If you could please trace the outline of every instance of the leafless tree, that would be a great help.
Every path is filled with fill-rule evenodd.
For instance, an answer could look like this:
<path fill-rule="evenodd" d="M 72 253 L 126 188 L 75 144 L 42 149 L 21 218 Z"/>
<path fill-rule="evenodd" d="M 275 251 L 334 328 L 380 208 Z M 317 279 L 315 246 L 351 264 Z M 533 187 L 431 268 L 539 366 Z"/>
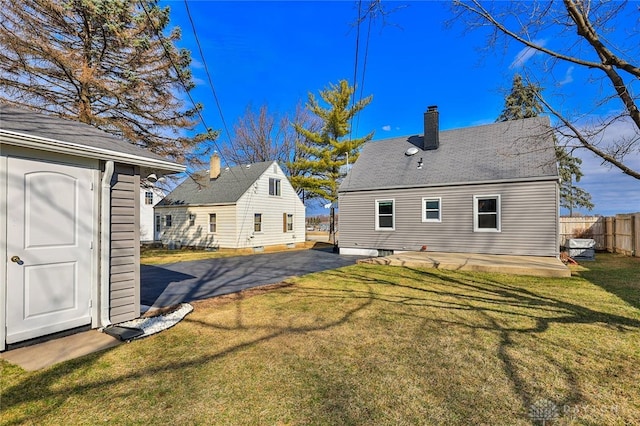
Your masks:
<path fill-rule="evenodd" d="M 453 6 L 454 17 L 452 22 L 463 21 L 468 30 L 487 32 L 486 50 L 493 52 L 501 46 L 506 49 L 513 42 L 524 48 L 512 66 L 522 66 L 529 79 L 546 88 L 556 87 L 556 92 L 544 97 L 540 96 L 540 103 L 558 119 L 558 130 L 567 146 L 587 149 L 602 159 L 604 164 L 618 168 L 628 175 L 640 180 L 640 170 L 632 165 L 632 159 L 640 153 L 640 119 L 638 86 L 640 78 L 640 67 L 636 64 L 640 54 L 639 8 L 637 3 L 622 1 L 585 0 L 496 2 L 475 0 L 464 1 L 456 0 Z M 568 76 L 574 80 L 580 78 L 584 87 L 594 87 L 596 93 L 590 102 L 584 102 L 580 107 L 564 108 L 561 100 L 563 84 L 554 84 L 545 80 L 554 76 L 554 71 L 561 64 L 567 65 Z M 622 125 L 629 130 L 612 138 L 607 132 Z"/>
<path fill-rule="evenodd" d="M 281 116 L 277 114 L 270 114 L 267 105 L 262 105 L 256 113 L 251 105 L 247 106 L 244 116 L 239 118 L 234 127 L 234 133 L 230 144 L 223 147 L 222 152 L 224 159 L 233 164 L 244 164 L 276 160 L 290 178 L 303 175 L 307 172 L 298 165 L 300 159 L 308 155 L 301 147 L 307 145 L 308 141 L 296 132 L 291 123 L 301 123 L 305 126 L 318 130 L 321 126 L 320 121 L 306 110 L 302 105 L 298 104 L 291 119 L 288 114 Z M 302 193 L 302 188 L 295 188 L 298 193 Z"/>

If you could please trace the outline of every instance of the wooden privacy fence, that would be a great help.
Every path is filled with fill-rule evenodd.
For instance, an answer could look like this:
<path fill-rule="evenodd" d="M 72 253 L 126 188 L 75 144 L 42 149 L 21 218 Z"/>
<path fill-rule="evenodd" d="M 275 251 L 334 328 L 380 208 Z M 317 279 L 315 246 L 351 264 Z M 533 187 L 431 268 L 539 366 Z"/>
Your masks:
<path fill-rule="evenodd" d="M 630 256 L 640 257 L 640 213 L 632 214 L 619 214 L 614 217 L 560 217 L 560 243 L 564 247 L 567 239 L 574 238 L 587 238 L 595 240 L 596 244 L 596 250 L 605 250 L 611 252 L 624 254 Z"/>

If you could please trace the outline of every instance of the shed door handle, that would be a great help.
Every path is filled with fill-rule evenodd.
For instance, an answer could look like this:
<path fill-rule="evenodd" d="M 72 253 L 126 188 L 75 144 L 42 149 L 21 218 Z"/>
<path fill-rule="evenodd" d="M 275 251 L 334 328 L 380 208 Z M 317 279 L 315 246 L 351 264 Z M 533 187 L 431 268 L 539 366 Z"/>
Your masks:
<path fill-rule="evenodd" d="M 24 264 L 23 263 L 19 256 L 15 256 L 15 255 L 11 257 L 11 261 L 20 265 Z"/>

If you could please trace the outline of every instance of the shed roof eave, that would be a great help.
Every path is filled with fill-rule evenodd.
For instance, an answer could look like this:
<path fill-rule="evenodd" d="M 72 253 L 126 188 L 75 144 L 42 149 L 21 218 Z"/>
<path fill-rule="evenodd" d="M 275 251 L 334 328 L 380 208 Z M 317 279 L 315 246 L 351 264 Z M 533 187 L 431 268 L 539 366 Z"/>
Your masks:
<path fill-rule="evenodd" d="M 368 192 L 382 190 L 395 190 L 421 188 L 432 188 L 456 186 L 472 186 L 486 184 L 493 184 L 516 183 L 525 182 L 548 181 L 559 181 L 559 175 L 550 175 L 548 176 L 542 176 L 525 178 L 493 180 L 477 181 L 461 182 L 441 183 L 417 185 L 407 185 L 371 187 L 339 189 L 338 193 L 359 192 Z"/>
<path fill-rule="evenodd" d="M 104 160 L 108 160 L 170 172 L 178 173 L 186 171 L 186 166 L 165 160 L 150 158 L 129 154 L 107 149 L 94 147 L 48 138 L 0 129 L 0 142 L 11 145 L 27 148 L 43 150 L 57 153 Z"/>
<path fill-rule="evenodd" d="M 154 208 L 178 208 L 201 207 L 218 207 L 235 206 L 238 204 L 235 202 L 228 202 L 224 203 L 207 203 L 187 204 L 183 204 L 155 205 Z"/>

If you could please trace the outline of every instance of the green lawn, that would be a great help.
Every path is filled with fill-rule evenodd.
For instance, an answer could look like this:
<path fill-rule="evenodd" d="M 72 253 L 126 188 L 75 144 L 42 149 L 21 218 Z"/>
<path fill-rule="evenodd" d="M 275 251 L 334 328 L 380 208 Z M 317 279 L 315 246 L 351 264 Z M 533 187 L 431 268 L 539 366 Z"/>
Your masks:
<path fill-rule="evenodd" d="M 619 425 L 640 424 L 640 259 L 598 253 L 596 262 L 584 263 L 573 278 L 555 279 L 361 265 L 309 275 L 275 288 L 194 303 L 195 311 L 174 327 L 154 336 L 30 374 L 2 361 L 1 423 L 6 424 L 94 424 L 367 425 L 459 424 L 524 425 L 532 423 L 531 413 L 547 420 L 557 414 L 556 424 Z"/>
<path fill-rule="evenodd" d="M 255 255 L 253 248 L 241 249 L 222 249 L 211 251 L 202 249 L 184 248 L 171 250 L 164 248 L 154 248 L 142 247 L 140 251 L 140 260 L 141 264 L 152 265 L 166 264 L 179 262 L 238 256 Z M 314 247 L 319 247 L 328 246 L 328 243 L 306 241 L 308 242 L 298 243 L 295 248 L 290 248 L 285 245 L 268 246 L 263 248 L 265 253 L 306 249 Z"/>

